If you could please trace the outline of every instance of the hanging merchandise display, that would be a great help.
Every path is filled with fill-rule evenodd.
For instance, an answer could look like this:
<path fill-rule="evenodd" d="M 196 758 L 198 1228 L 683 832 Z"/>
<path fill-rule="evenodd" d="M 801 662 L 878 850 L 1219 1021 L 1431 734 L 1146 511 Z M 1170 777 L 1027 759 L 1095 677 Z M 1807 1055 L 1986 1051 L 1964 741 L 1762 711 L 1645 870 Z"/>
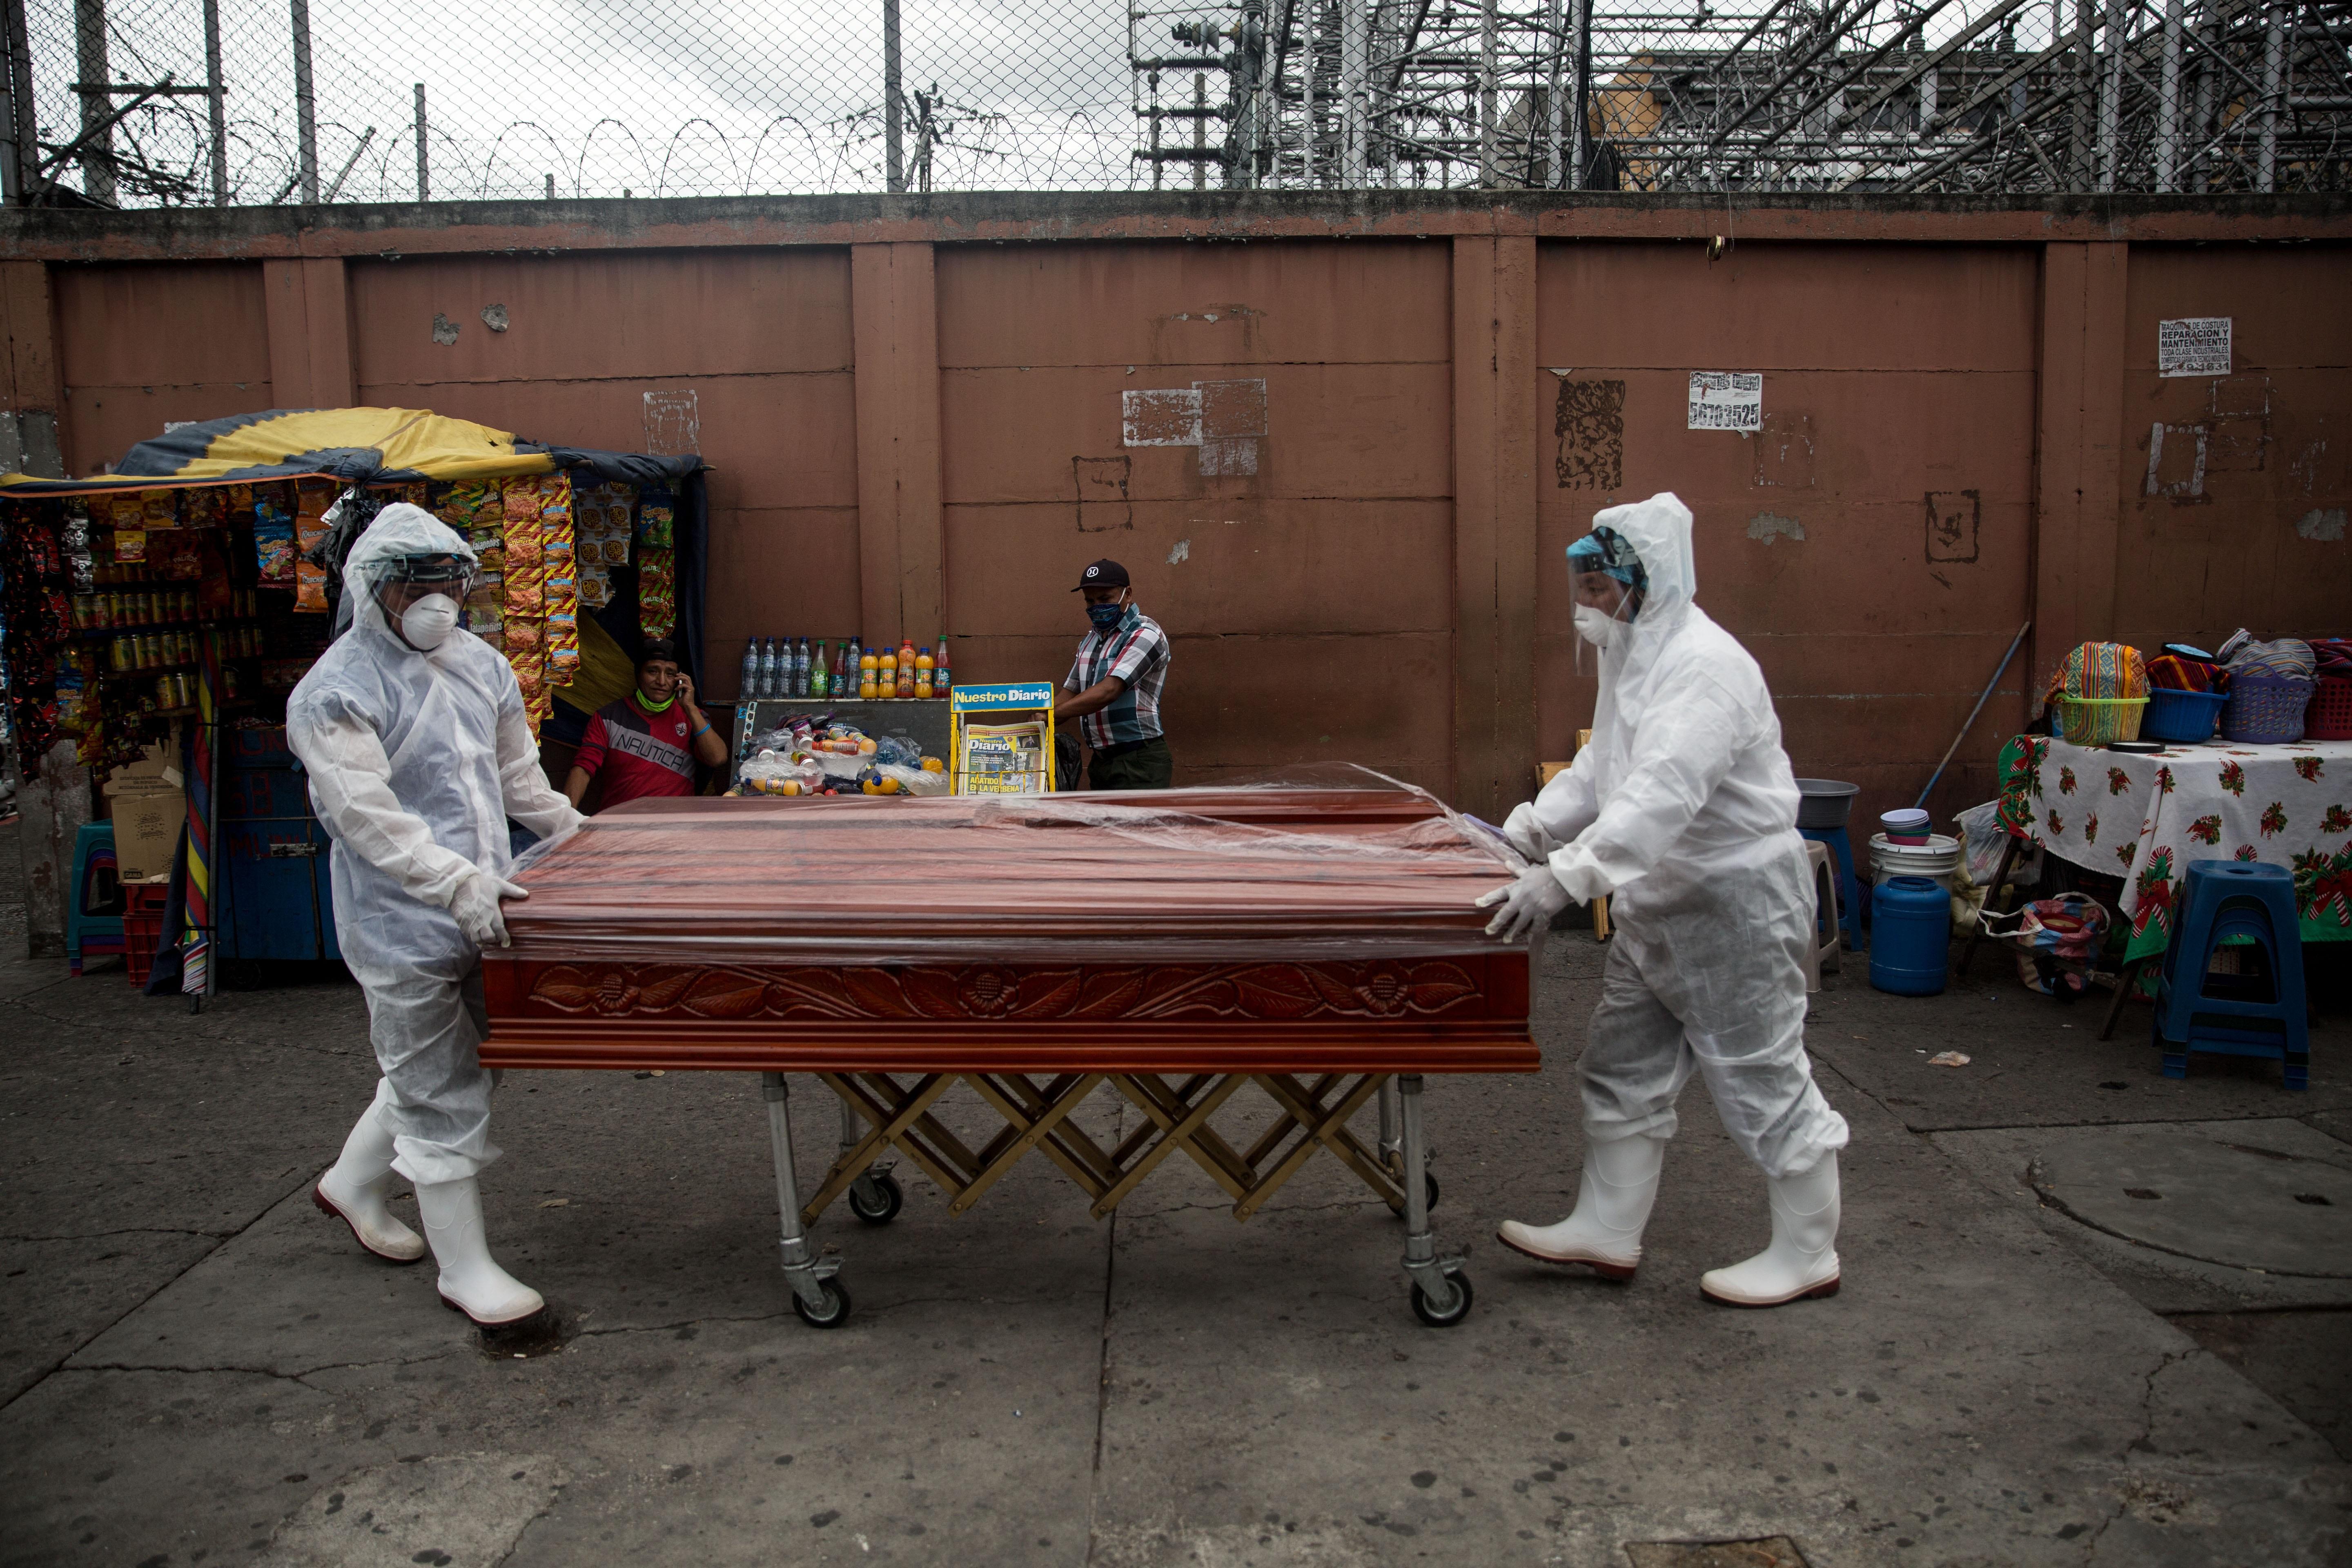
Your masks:
<path fill-rule="evenodd" d="M 676 586 L 674 537 L 674 497 L 667 489 L 649 488 L 641 492 L 635 534 L 637 548 L 639 632 L 646 639 L 672 637 L 676 623 Z"/>
<path fill-rule="evenodd" d="M 47 752 L 59 730 L 58 651 L 71 630 L 65 560 L 60 542 L 61 507 L 34 509 L 11 509 L 5 534 L 7 555 L 0 580 L 0 597 L 5 597 L 5 643 L 9 722 L 22 756 L 30 760 Z"/>

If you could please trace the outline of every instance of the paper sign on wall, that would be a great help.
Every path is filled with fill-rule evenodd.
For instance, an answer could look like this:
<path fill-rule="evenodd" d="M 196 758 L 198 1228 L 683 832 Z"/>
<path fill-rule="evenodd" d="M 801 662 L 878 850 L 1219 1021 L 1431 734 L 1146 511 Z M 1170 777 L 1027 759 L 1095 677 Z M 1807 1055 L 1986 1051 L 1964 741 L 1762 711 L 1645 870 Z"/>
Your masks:
<path fill-rule="evenodd" d="M 1761 429 L 1761 373 L 1693 372 L 1689 379 L 1687 428 L 1695 430 L 1756 432 Z"/>
<path fill-rule="evenodd" d="M 2231 318 L 2190 318 L 2164 321 L 2158 322 L 2158 357 L 2159 377 L 2227 376 L 2232 374 Z"/>

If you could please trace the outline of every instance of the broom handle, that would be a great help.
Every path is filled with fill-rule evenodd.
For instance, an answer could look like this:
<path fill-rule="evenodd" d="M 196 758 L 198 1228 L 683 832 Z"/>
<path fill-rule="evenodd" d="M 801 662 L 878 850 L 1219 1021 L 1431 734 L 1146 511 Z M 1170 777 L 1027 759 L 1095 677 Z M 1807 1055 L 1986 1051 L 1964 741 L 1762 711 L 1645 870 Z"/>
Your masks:
<path fill-rule="evenodd" d="M 1935 771 L 1915 806 L 1924 807 L 1942 773 L 1969 734 L 1982 710 L 2005 673 L 2032 624 L 2030 618 L 2018 631 L 2003 659 Z"/>

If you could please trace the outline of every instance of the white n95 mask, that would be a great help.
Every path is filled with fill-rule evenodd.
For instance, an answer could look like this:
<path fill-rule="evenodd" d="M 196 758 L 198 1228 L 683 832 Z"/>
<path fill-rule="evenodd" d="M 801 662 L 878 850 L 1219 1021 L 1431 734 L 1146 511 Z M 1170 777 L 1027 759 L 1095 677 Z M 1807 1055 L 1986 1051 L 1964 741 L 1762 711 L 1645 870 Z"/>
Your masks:
<path fill-rule="evenodd" d="M 1622 624 L 1615 617 L 1595 606 L 1580 605 L 1574 607 L 1573 617 L 1575 627 L 1583 639 L 1596 647 L 1610 647 L 1619 634 Z"/>
<path fill-rule="evenodd" d="M 421 651 L 436 647 L 445 641 L 457 625 L 458 605 L 446 595 L 432 594 L 415 602 L 403 615 L 401 624 L 402 636 L 413 647 Z"/>

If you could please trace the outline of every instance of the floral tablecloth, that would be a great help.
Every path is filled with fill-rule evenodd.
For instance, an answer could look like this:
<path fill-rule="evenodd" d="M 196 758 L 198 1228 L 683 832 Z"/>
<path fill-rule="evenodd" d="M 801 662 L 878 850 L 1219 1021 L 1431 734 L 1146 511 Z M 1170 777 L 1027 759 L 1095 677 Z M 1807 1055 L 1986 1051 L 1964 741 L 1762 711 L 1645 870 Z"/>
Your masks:
<path fill-rule="evenodd" d="M 2233 745 L 2221 741 L 2137 755 L 2079 746 L 2048 736 L 2019 735 L 2001 752 L 2000 818 L 2009 832 L 2087 869 L 2126 878 L 2120 910 L 2131 923 L 2126 958 L 2137 960 L 2163 952 L 2190 860 L 2226 858 L 2278 863 L 2293 871 L 2303 941 L 2352 941 L 2352 742 L 2316 742 L 2281 745 Z"/>

